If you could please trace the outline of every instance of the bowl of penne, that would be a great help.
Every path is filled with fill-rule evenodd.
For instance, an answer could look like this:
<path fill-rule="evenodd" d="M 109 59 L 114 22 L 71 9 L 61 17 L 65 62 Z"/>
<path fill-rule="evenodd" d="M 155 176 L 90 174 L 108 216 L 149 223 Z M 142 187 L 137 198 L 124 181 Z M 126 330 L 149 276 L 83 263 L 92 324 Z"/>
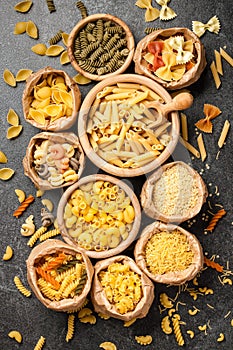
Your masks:
<path fill-rule="evenodd" d="M 105 80 L 99 83 L 88 93 L 81 106 L 79 115 L 78 132 L 80 141 L 87 156 L 96 166 L 110 174 L 123 177 L 132 177 L 142 175 L 150 172 L 165 162 L 170 156 L 174 150 L 178 141 L 179 135 L 179 118 L 177 110 L 186 109 L 192 104 L 193 98 L 189 93 L 184 92 L 177 95 L 172 99 L 170 95 L 163 87 L 152 80 L 146 77 L 134 74 L 122 74 Z"/>
<path fill-rule="evenodd" d="M 198 80 L 206 65 L 205 52 L 204 47 L 199 38 L 196 34 L 187 28 L 169 28 L 156 30 L 142 39 L 137 45 L 133 59 L 135 63 L 135 72 L 149 77 L 159 83 L 167 89 L 174 90 L 186 87 L 192 84 Z"/>
<path fill-rule="evenodd" d="M 22 101 L 24 117 L 27 122 L 42 130 L 49 131 L 61 131 L 69 129 L 75 122 L 77 118 L 77 114 L 81 103 L 81 94 L 77 85 L 71 77 L 65 72 L 61 70 L 54 69 L 50 67 L 46 67 L 31 75 L 28 79 L 23 94 Z"/>
<path fill-rule="evenodd" d="M 141 213 L 139 201 L 131 188 L 122 181 L 109 175 L 99 174 L 84 177 L 65 191 L 60 200 L 57 211 L 57 217 L 59 229 L 64 240 L 69 244 L 75 246 L 84 251 L 91 258 L 103 259 L 120 253 L 126 249 L 136 238 L 140 227 L 141 219 Z"/>
<path fill-rule="evenodd" d="M 89 79 L 99 81 L 114 75 L 122 73 L 126 70 L 132 61 L 135 47 L 133 35 L 128 26 L 120 19 L 109 14 L 94 14 L 82 19 L 72 30 L 69 36 L 67 49 L 70 61 L 73 67 L 81 74 Z"/>

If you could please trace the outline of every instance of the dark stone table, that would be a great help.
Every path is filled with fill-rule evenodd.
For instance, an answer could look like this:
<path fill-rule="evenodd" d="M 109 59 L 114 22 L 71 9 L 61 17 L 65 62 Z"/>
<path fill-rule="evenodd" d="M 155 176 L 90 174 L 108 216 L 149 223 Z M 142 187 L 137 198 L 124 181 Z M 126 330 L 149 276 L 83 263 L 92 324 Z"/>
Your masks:
<path fill-rule="evenodd" d="M 47 340 L 44 348 L 49 350 L 70 349 L 94 350 L 99 348 L 100 342 L 113 341 L 119 350 L 134 350 L 143 348 L 133 339 L 137 335 L 152 334 L 153 342 L 145 349 L 178 349 L 174 334 L 166 335 L 162 332 L 160 324 L 162 317 L 166 315 L 167 311 L 160 314 L 158 306 L 160 293 L 165 292 L 174 299 L 179 288 L 156 285 L 155 300 L 146 318 L 139 320 L 129 328 L 123 327 L 123 322 L 115 319 L 103 320 L 96 315 L 97 321 L 95 325 L 83 324 L 76 317 L 74 338 L 67 344 L 65 340 L 67 328 L 67 314 L 58 313 L 45 308 L 33 294 L 29 299 L 22 296 L 15 287 L 13 280 L 15 275 L 19 276 L 27 287 L 25 262 L 30 252 L 26 238 L 21 236 L 20 231 L 21 225 L 29 214 L 34 214 L 36 226 L 40 226 L 41 199 L 37 198 L 27 211 L 17 220 L 12 214 L 19 203 L 14 191 L 17 188 L 23 189 L 27 195 L 36 193 L 33 183 L 23 174 L 22 162 L 29 139 L 39 131 L 24 121 L 21 100 L 25 83 L 18 83 L 16 89 L 6 85 L 2 77 L 4 69 L 8 68 L 15 74 L 19 69 L 26 68 L 36 71 L 48 65 L 64 70 L 73 77 L 76 73 L 71 65 L 61 66 L 58 57 L 39 57 L 31 51 L 31 47 L 39 42 L 48 44 L 48 40 L 60 29 L 68 33 L 81 18 L 75 1 L 54 0 L 56 11 L 50 14 L 44 0 L 34 1 L 31 10 L 26 14 L 17 13 L 14 9 L 15 1 L 1 1 L 0 12 L 1 34 L 0 44 L 1 56 L 0 64 L 1 118 L 0 149 L 8 156 L 8 164 L 1 164 L 1 168 L 6 166 L 15 169 L 15 175 L 8 181 L 0 181 L 1 214 L 1 242 L 0 255 L 3 256 L 6 246 L 10 245 L 14 250 L 14 257 L 9 261 L 0 260 L 0 298 L 1 312 L 0 345 L 1 350 L 18 349 L 32 350 L 42 334 Z M 214 59 L 214 50 L 218 50 L 223 46 L 232 57 L 232 23 L 233 13 L 231 2 L 226 0 L 218 1 L 203 0 L 191 1 L 171 1 L 170 5 L 178 16 L 169 22 L 157 20 L 151 23 L 144 23 L 145 10 L 137 8 L 132 1 L 86 1 L 89 13 L 110 13 L 119 17 L 127 23 L 133 32 L 136 43 L 144 37 L 144 28 L 150 26 L 166 28 L 173 27 L 185 27 L 192 28 L 192 20 L 198 20 L 206 23 L 212 16 L 217 15 L 221 23 L 221 29 L 218 35 L 207 31 L 201 39 L 206 49 L 207 67 L 198 82 L 189 87 L 194 97 L 193 106 L 187 111 L 190 143 L 197 147 L 195 124 L 203 115 L 203 103 L 215 104 L 223 113 L 213 121 L 213 134 L 203 134 L 208 156 L 205 162 L 177 149 L 173 156 L 174 160 L 182 159 L 192 164 L 193 168 L 200 172 L 208 188 L 209 197 L 200 214 L 192 222 L 181 225 L 197 236 L 203 246 L 203 250 L 208 257 L 216 254 L 216 261 L 226 268 L 233 269 L 232 250 L 233 245 L 232 230 L 233 219 L 232 196 L 232 173 L 233 161 L 231 145 L 233 140 L 231 128 L 227 140 L 217 159 L 218 147 L 217 142 L 225 120 L 232 120 L 232 67 L 223 59 L 224 74 L 221 78 L 221 87 L 216 90 L 210 68 L 210 64 Z M 184 323 L 181 327 L 185 342 L 185 348 L 194 350 L 221 349 L 228 350 L 233 349 L 233 328 L 230 323 L 233 318 L 233 294 L 231 284 L 222 285 L 218 278 L 222 274 L 208 267 L 201 273 L 198 286 L 193 286 L 191 282 L 188 287 L 209 287 L 215 292 L 211 295 L 199 295 L 195 301 L 187 291 L 180 294 L 176 302 L 181 319 Z M 20 136 L 13 140 L 8 140 L 5 135 L 9 126 L 6 117 L 10 107 L 19 114 L 23 130 Z M 211 215 L 208 211 L 217 212 L 219 203 L 225 208 L 227 214 L 218 224 L 213 233 L 202 234 L 208 222 L 202 220 L 203 214 Z M 24 34 L 16 36 L 13 32 L 16 22 L 33 20 L 39 28 L 39 37 L 38 42 Z M 23 344 L 18 344 L 7 336 L 12 329 L 20 331 L 23 336 Z M 62 191 L 46 192 L 43 198 L 50 198 L 56 206 Z M 136 194 L 140 194 L 140 187 L 145 177 L 132 180 Z M 84 174 L 89 174 L 99 171 L 88 161 Z M 79 86 L 83 97 L 95 85 L 93 83 L 87 86 Z M 194 316 L 189 315 L 188 310 L 196 306 L 200 311 Z M 208 323 L 206 335 L 197 327 Z M 225 340 L 220 343 L 216 341 L 220 333 L 225 334 Z M 196 336 L 191 340 L 186 330 L 193 330 Z M 143 215 L 142 227 L 151 221 Z M 133 246 L 124 253 L 132 255 Z M 153 6 L 160 7 L 154 0 Z M 133 65 L 128 71 L 133 72 Z"/>

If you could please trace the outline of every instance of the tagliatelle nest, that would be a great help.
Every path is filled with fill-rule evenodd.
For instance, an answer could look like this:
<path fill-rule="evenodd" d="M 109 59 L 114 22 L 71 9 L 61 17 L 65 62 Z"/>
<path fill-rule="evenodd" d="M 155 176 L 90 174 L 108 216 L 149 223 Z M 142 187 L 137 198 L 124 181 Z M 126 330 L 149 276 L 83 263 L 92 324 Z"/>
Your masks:
<path fill-rule="evenodd" d="M 146 316 L 150 308 L 154 298 L 154 285 L 146 275 L 139 269 L 134 260 L 126 256 L 121 255 L 110 258 L 97 262 L 95 266 L 94 265 L 95 273 L 93 283 L 91 291 L 91 295 L 92 301 L 95 311 L 125 321 L 129 321 L 135 318 L 142 318 Z M 136 305 L 133 310 L 125 313 L 121 313 L 117 310 L 116 305 L 110 302 L 99 279 L 99 275 L 108 269 L 108 266 L 113 265 L 117 265 L 118 263 L 127 266 L 129 266 L 130 270 L 140 276 L 141 284 L 141 288 L 142 292 L 140 301 Z M 127 299 L 127 295 L 125 293 L 125 299 Z M 117 288 L 121 289 L 121 285 Z M 125 306 L 129 306 L 126 303 Z M 115 292 L 117 293 L 117 289 Z M 123 282 L 122 285 L 123 288 Z"/>
<path fill-rule="evenodd" d="M 141 236 L 135 246 L 134 255 L 137 264 L 146 275 L 155 282 L 175 285 L 179 285 L 194 278 L 203 266 L 203 259 L 204 259 L 201 245 L 195 236 L 182 228 L 171 224 L 166 224 L 159 222 L 154 222 L 146 227 L 142 232 Z M 165 258 L 158 258 L 160 249 L 156 249 L 152 254 L 152 251 L 146 254 L 146 251 L 148 243 L 155 234 L 171 234 L 172 237 L 177 234 L 186 239 L 186 242 L 182 242 L 181 248 L 184 248 L 184 252 L 179 251 L 178 245 L 173 249 L 178 249 L 169 253 L 169 247 L 165 240 L 162 256 Z M 174 266 L 176 266 L 176 259 L 180 268 L 172 270 L 170 265 L 168 270 L 164 269 L 168 263 L 170 254 L 174 254 Z M 186 263 L 186 261 L 182 261 L 185 255 L 190 261 Z M 161 271 L 161 267 L 165 271 L 164 273 L 154 272 L 155 271 Z M 166 260 L 166 254 L 168 254 L 168 260 Z M 191 260 L 189 255 L 192 255 Z"/>
<path fill-rule="evenodd" d="M 27 274 L 28 282 L 32 290 L 35 294 L 39 301 L 45 305 L 46 307 L 56 311 L 60 311 L 67 312 L 72 310 L 77 309 L 82 306 L 85 301 L 86 297 L 89 292 L 91 288 L 91 284 L 94 270 L 92 265 L 89 259 L 86 254 L 82 252 L 77 248 L 68 245 L 59 240 L 54 239 L 52 240 L 48 240 L 35 247 L 30 254 L 27 260 Z M 85 264 L 86 276 L 86 281 L 81 293 L 71 297 L 55 300 L 51 300 L 44 295 L 38 284 L 38 279 L 37 266 L 44 257 L 56 254 L 59 254 L 57 253 L 69 256 L 74 256 L 74 260 L 78 254 L 82 259 L 84 266 Z"/>
<path fill-rule="evenodd" d="M 74 133 L 62 132 L 64 133 L 58 133 L 42 132 L 32 137 L 27 148 L 26 154 L 23 160 L 24 171 L 25 175 L 29 177 L 38 189 L 39 188 L 45 190 L 64 187 L 71 185 L 79 179 L 84 169 L 85 161 L 84 153 L 77 137 Z M 62 152 L 63 153 L 59 156 L 58 152 Z"/>
<path fill-rule="evenodd" d="M 167 89 L 173 90 L 186 87 L 192 84 L 198 80 L 206 65 L 205 52 L 204 47 L 197 36 L 187 28 L 171 28 L 165 29 L 155 30 L 140 41 L 137 46 L 134 54 L 135 72 L 139 74 L 145 75 L 161 84 L 161 85 Z M 148 62 L 148 44 L 154 42 L 165 42 L 164 52 L 161 57 L 161 51 L 155 58 L 151 56 Z M 148 64 L 152 60 L 155 65 L 155 71 L 153 72 Z M 173 49 L 173 55 L 171 55 L 171 49 Z M 173 58 L 177 56 L 176 60 Z M 161 60 L 163 57 L 163 63 Z"/>
<path fill-rule="evenodd" d="M 37 128 L 48 131 L 62 131 L 70 128 L 75 123 L 81 102 L 81 94 L 77 85 L 71 77 L 65 72 L 61 70 L 54 69 L 50 67 L 46 67 L 31 75 L 27 80 L 26 86 L 24 90 L 22 100 L 24 116 L 25 120 Z"/>

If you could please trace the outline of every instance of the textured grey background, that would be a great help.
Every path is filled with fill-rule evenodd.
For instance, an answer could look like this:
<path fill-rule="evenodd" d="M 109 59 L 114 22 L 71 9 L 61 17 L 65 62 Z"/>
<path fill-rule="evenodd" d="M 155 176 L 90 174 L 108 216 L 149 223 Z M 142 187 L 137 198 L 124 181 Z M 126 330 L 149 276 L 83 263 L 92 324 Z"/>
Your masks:
<path fill-rule="evenodd" d="M 50 14 L 44 0 L 34 1 L 30 12 L 26 14 L 16 13 L 13 8 L 17 1 L 0 1 L 0 11 L 1 35 L 0 42 L 0 89 L 1 117 L 0 148 L 8 157 L 8 166 L 15 170 L 14 178 L 6 182 L 0 181 L 0 231 L 1 235 L 0 256 L 3 256 L 6 246 L 11 245 L 14 250 L 14 258 L 7 262 L 0 261 L 0 303 L 1 307 L 0 346 L 1 350 L 16 349 L 32 349 L 41 335 L 46 337 L 45 349 L 55 350 L 64 349 L 75 349 L 92 350 L 97 349 L 102 341 L 113 341 L 119 350 L 134 350 L 143 348 L 133 340 L 135 335 L 151 334 L 154 342 L 146 349 L 174 349 L 179 348 L 173 335 L 167 336 L 161 331 L 160 320 L 165 314 L 160 315 L 158 309 L 158 297 L 161 292 L 166 292 L 172 297 L 176 296 L 177 288 L 157 285 L 155 301 L 147 317 L 138 321 L 129 328 L 124 328 L 121 321 L 112 319 L 105 321 L 97 317 L 96 325 L 81 324 L 76 318 L 74 339 L 66 344 L 67 315 L 48 310 L 33 296 L 27 300 L 16 289 L 12 279 L 18 274 L 27 286 L 25 262 L 31 249 L 26 245 L 27 240 L 20 233 L 20 227 L 29 214 L 34 214 L 36 225 L 40 226 L 41 199 L 37 199 L 26 213 L 17 220 L 11 215 L 18 205 L 18 201 L 14 191 L 15 187 L 23 189 L 27 195 L 35 193 L 35 188 L 29 179 L 23 175 L 22 162 L 29 139 L 39 131 L 25 122 L 23 118 L 21 99 L 25 83 L 18 83 L 16 88 L 11 88 L 4 83 L 2 76 L 4 69 L 8 68 L 15 74 L 19 69 L 29 68 L 35 71 L 48 65 L 61 69 L 59 58 L 41 57 L 31 52 L 30 48 L 38 42 L 46 42 L 60 29 L 68 33 L 81 18 L 73 0 L 54 0 L 57 11 Z M 189 88 L 195 97 L 193 106 L 187 111 L 190 143 L 197 145 L 194 124 L 203 114 L 203 103 L 215 104 L 222 110 L 222 114 L 213 121 L 214 131 L 212 135 L 204 135 L 208 156 L 204 164 L 200 160 L 191 159 L 193 167 L 198 171 L 204 170 L 203 177 L 211 194 L 208 199 L 216 212 L 215 203 L 221 203 L 227 211 L 227 216 L 222 219 L 213 233 L 206 236 L 202 232 L 206 224 L 201 219 L 203 213 L 207 213 L 208 207 L 206 204 L 190 229 L 198 237 L 209 257 L 213 254 L 219 255 L 217 261 L 226 267 L 227 260 L 233 267 L 232 252 L 233 243 L 232 232 L 232 161 L 232 131 L 231 129 L 226 144 L 220 153 L 219 159 L 215 160 L 218 149 L 217 141 L 226 118 L 232 120 L 232 68 L 223 60 L 224 75 L 221 88 L 217 91 L 214 85 L 209 66 L 214 57 L 214 50 L 226 45 L 226 49 L 233 57 L 232 44 L 232 1 L 223 0 L 219 1 L 205 0 L 187 1 L 173 1 L 169 5 L 178 13 L 176 18 L 167 22 L 157 20 L 146 25 L 165 28 L 179 26 L 191 28 L 192 19 L 206 23 L 215 13 L 221 21 L 221 30 L 218 36 L 208 31 L 201 39 L 205 46 L 208 65 L 198 82 Z M 177 299 L 187 304 L 178 306 L 182 320 L 186 323 L 182 328 L 187 349 L 205 350 L 210 349 L 220 349 L 229 350 L 233 349 L 233 329 L 230 324 L 233 314 L 223 318 L 233 308 L 233 299 L 232 286 L 222 286 L 218 279 L 218 272 L 208 269 L 201 274 L 200 285 L 214 289 L 214 295 L 201 296 L 195 301 L 185 292 Z M 137 42 L 144 37 L 144 10 L 138 8 L 134 5 L 135 1 L 91 1 L 85 2 L 90 14 L 99 13 L 110 13 L 119 17 L 129 25 Z M 9 126 L 6 119 L 9 108 L 13 108 L 20 116 L 20 121 L 24 128 L 22 134 L 14 140 L 6 140 L 6 131 Z M 34 20 L 39 29 L 39 40 L 35 41 L 25 34 L 16 36 L 12 33 L 16 22 Z M 23 336 L 23 343 L 20 345 L 6 335 L 13 329 L 19 330 Z M 209 320 L 211 326 L 206 335 L 198 330 L 197 326 L 205 324 Z M 136 193 L 140 193 L 140 187 L 145 178 L 141 177 L 133 182 Z M 45 197 L 57 202 L 61 192 L 46 193 Z M 197 316 L 190 316 L 187 311 L 194 305 L 201 310 Z M 62 68 L 73 77 L 77 72 L 68 64 Z M 85 174 L 89 174 L 98 171 L 88 161 Z M 83 99 L 86 93 L 94 84 L 80 88 Z M 216 340 L 220 332 L 225 334 L 225 341 L 219 344 Z M 194 330 L 195 338 L 191 340 L 185 332 L 189 329 Z M 173 158 L 179 159 L 181 155 L 179 148 Z M 143 216 L 143 225 L 151 221 Z M 215 186 L 218 186 L 219 196 L 215 196 Z M 207 303 L 214 306 L 214 311 L 207 307 Z M 208 163 L 211 169 L 205 168 Z M 189 160 L 189 156 L 185 155 L 185 159 Z M 153 6 L 159 6 L 153 1 Z M 134 71 L 132 66 L 128 71 Z M 130 248 L 126 253 L 131 254 Z M 188 228 L 187 224 L 181 226 Z"/>

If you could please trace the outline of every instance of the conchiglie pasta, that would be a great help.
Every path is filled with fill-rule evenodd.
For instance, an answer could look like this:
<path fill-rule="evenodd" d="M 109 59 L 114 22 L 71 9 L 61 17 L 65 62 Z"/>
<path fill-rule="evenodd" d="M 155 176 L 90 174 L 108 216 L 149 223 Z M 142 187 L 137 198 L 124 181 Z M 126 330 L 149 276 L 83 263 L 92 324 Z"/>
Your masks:
<path fill-rule="evenodd" d="M 33 3 L 32 1 L 22 1 L 18 3 L 14 6 L 14 10 L 18 12 L 25 13 L 29 11 Z"/>
<path fill-rule="evenodd" d="M 8 128 L 7 133 L 7 139 L 9 139 L 16 138 L 21 132 L 23 128 L 22 125 L 18 125 L 16 126 L 12 126 Z"/>
<path fill-rule="evenodd" d="M 69 34 L 67 33 L 62 33 L 62 41 L 66 47 L 67 45 L 68 47 L 68 42 Z"/>
<path fill-rule="evenodd" d="M 9 69 L 5 69 L 3 73 L 3 78 L 5 82 L 6 83 L 11 86 L 14 87 L 16 86 L 16 82 L 15 78 L 13 74 Z"/>
<path fill-rule="evenodd" d="M 10 168 L 1 168 L 0 171 L 0 180 L 7 180 L 11 178 L 14 174 L 14 170 Z"/>
<path fill-rule="evenodd" d="M 14 126 L 18 126 L 19 124 L 19 118 L 17 114 L 13 109 L 9 109 L 7 116 L 7 122 L 12 125 Z"/>
<path fill-rule="evenodd" d="M 60 57 L 60 63 L 63 65 L 70 63 L 70 61 L 67 50 L 65 51 L 63 51 Z"/>
<path fill-rule="evenodd" d="M 14 28 L 13 34 L 14 33 L 16 35 L 17 35 L 25 33 L 27 24 L 27 22 L 17 22 Z"/>
<path fill-rule="evenodd" d="M 73 77 L 74 81 L 78 84 L 83 85 L 89 84 L 91 81 L 91 79 L 87 78 L 80 74 L 77 74 L 77 75 Z"/>
<path fill-rule="evenodd" d="M 49 56 L 57 56 L 61 54 L 64 50 L 64 47 L 60 45 L 51 45 L 46 51 L 46 55 Z"/>
<path fill-rule="evenodd" d="M 41 43 L 40 43 L 38 44 L 37 44 L 32 47 L 31 48 L 32 52 L 37 53 L 35 54 L 43 56 L 45 55 L 47 50 L 47 46 L 45 44 Z"/>
<path fill-rule="evenodd" d="M 36 25 L 33 21 L 28 21 L 27 24 L 26 28 L 26 32 L 30 37 L 34 39 L 38 39 L 38 29 Z"/>
<path fill-rule="evenodd" d="M 3 153 L 5 152 L 0 151 L 0 163 L 7 163 L 8 160 L 5 154 Z"/>
<path fill-rule="evenodd" d="M 29 69 L 22 69 L 18 71 L 16 75 L 16 82 L 19 82 L 27 80 L 30 75 L 31 75 L 33 71 Z"/>

